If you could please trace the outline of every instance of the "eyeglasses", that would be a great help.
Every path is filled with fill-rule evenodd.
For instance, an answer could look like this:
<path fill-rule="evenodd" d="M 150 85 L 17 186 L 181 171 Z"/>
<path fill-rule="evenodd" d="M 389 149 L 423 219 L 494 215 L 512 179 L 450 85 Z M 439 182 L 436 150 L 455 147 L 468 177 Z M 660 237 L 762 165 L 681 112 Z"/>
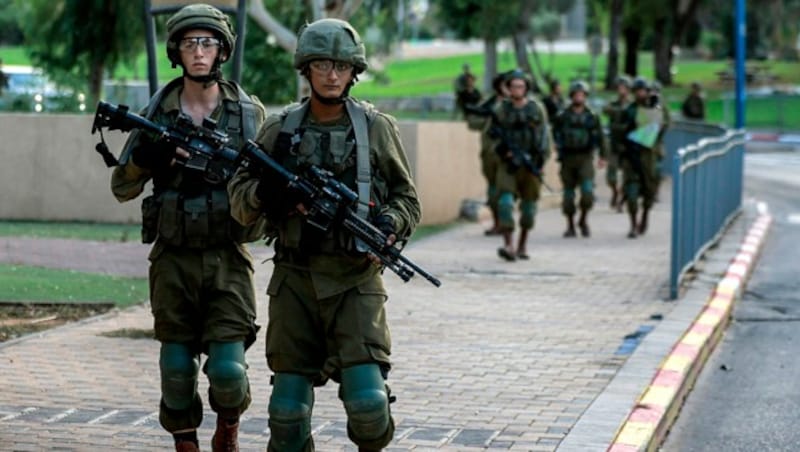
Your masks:
<path fill-rule="evenodd" d="M 190 37 L 181 39 L 179 46 L 179 50 L 187 52 L 192 52 L 196 50 L 199 45 L 203 51 L 205 51 L 214 48 L 218 48 L 221 44 L 220 39 L 212 37 L 203 36 L 201 37 Z"/>
<path fill-rule="evenodd" d="M 350 71 L 354 67 L 351 63 L 341 61 L 325 60 L 315 60 L 308 63 L 313 71 L 323 74 L 328 74 L 331 70 L 331 69 L 335 70 L 337 74 L 342 74 Z"/>

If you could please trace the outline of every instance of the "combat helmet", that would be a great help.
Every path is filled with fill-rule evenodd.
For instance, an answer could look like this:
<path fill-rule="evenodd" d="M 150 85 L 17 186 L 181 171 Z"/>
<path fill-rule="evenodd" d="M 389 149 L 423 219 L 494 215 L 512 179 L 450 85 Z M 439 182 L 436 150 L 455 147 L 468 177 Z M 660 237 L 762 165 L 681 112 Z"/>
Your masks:
<path fill-rule="evenodd" d="M 505 81 L 506 86 L 510 88 L 511 81 L 515 79 L 521 79 L 525 82 L 526 86 L 526 90 L 530 91 L 531 87 L 531 83 L 528 77 L 525 72 L 518 68 L 516 68 L 507 73 Z"/>
<path fill-rule="evenodd" d="M 222 42 L 221 56 L 223 49 L 229 57 L 233 53 L 236 37 L 228 16 L 215 7 L 205 4 L 191 4 L 182 8 L 167 20 L 167 55 L 173 67 L 181 64 L 178 45 L 185 31 L 194 28 L 211 30 Z M 219 58 L 220 63 L 225 61 Z"/>
<path fill-rule="evenodd" d="M 568 94 L 570 98 L 578 91 L 582 91 L 587 97 L 590 93 L 588 84 L 586 82 L 579 80 L 573 81 L 570 85 Z"/>
<path fill-rule="evenodd" d="M 631 78 L 629 76 L 625 75 L 621 75 L 619 76 L 618 76 L 615 82 L 615 86 L 618 87 L 621 85 L 626 87 L 627 88 L 631 88 L 632 84 Z"/>
<path fill-rule="evenodd" d="M 647 80 L 642 77 L 636 77 L 633 82 L 630 88 L 634 91 L 642 89 L 646 90 L 649 89 L 649 85 L 647 81 Z"/>
<path fill-rule="evenodd" d="M 299 70 L 303 70 L 309 62 L 318 59 L 328 59 L 346 62 L 352 64 L 356 75 L 366 70 L 368 66 L 366 58 L 365 46 L 359 34 L 348 22 L 339 19 L 327 18 L 304 25 L 299 31 L 296 50 L 294 56 L 294 67 Z"/>

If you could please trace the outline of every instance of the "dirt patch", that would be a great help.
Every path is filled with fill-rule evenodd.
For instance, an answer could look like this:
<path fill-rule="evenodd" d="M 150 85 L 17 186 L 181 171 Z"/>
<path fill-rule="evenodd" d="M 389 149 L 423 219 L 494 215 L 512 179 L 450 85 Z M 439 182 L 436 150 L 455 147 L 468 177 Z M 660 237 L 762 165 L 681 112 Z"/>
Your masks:
<path fill-rule="evenodd" d="M 66 323 L 105 313 L 113 308 L 114 304 L 98 303 L 64 304 L 44 303 L 16 303 L 0 302 L 0 342 L 2 342 L 19 337 L 23 335 L 33 333 L 62 325 Z"/>

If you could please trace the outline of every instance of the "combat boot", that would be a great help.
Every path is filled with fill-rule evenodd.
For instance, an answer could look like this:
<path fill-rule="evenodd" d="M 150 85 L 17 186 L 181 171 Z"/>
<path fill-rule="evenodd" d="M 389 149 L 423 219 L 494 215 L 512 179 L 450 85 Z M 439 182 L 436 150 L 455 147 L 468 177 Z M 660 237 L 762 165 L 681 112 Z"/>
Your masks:
<path fill-rule="evenodd" d="M 564 238 L 576 237 L 576 233 L 575 229 L 574 220 L 572 216 L 566 216 L 567 220 L 567 228 L 563 235 Z"/>
<path fill-rule="evenodd" d="M 583 237 L 590 237 L 590 231 L 587 220 L 588 210 L 581 210 L 581 214 L 579 219 L 579 223 L 578 225 L 580 230 Z"/>
<path fill-rule="evenodd" d="M 637 237 L 636 212 L 632 211 L 629 211 L 630 225 L 630 230 L 627 236 L 628 238 L 633 239 Z"/>
<path fill-rule="evenodd" d="M 619 199 L 618 200 L 619 195 L 619 191 L 616 185 L 610 185 L 610 187 L 612 191 L 612 196 L 610 202 L 610 207 L 611 209 L 615 209 L 617 208 Z"/>
<path fill-rule="evenodd" d="M 175 448 L 176 452 L 199 452 L 200 450 L 198 444 L 192 441 L 188 440 L 180 441 L 175 443 Z"/>
<path fill-rule="evenodd" d="M 637 231 L 639 235 L 644 235 L 647 230 L 648 226 L 648 217 L 649 209 L 644 209 L 642 213 L 641 219 L 638 226 L 638 231 Z"/>
<path fill-rule="evenodd" d="M 216 430 L 211 440 L 212 452 L 239 452 L 238 443 L 238 430 L 239 424 L 238 419 L 225 420 L 218 416 Z M 230 422 L 235 421 L 234 424 Z"/>

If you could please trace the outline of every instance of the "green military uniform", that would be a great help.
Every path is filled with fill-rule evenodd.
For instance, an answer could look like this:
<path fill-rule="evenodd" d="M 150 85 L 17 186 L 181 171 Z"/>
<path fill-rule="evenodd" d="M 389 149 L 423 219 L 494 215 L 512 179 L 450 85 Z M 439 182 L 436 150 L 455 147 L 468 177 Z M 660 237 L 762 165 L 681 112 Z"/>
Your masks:
<path fill-rule="evenodd" d="M 604 106 L 603 112 L 608 116 L 610 134 L 608 151 L 604 157 L 607 159 L 606 180 L 607 184 L 611 187 L 615 188 L 619 185 L 620 156 L 624 150 L 625 130 L 626 126 L 623 121 L 625 109 L 630 105 L 630 101 L 617 99 Z"/>
<path fill-rule="evenodd" d="M 553 134 L 561 164 L 560 173 L 563 188 L 562 211 L 566 216 L 571 217 L 576 213 L 575 198 L 575 189 L 579 187 L 581 195 L 579 203 L 581 211 L 589 211 L 594 203 L 593 186 L 594 173 L 593 152 L 596 148 L 605 154 L 603 142 L 602 127 L 598 116 L 587 107 L 580 112 L 576 112 L 572 107 L 568 107 L 557 116 L 553 126 Z"/>
<path fill-rule="evenodd" d="M 214 185 L 201 175 L 178 165 L 148 169 L 138 166 L 132 156 L 138 147 L 155 148 L 160 152 L 175 152 L 171 149 L 158 149 L 160 145 L 145 134 L 133 132 L 123 151 L 120 165 L 114 169 L 111 181 L 112 192 L 119 201 L 127 201 L 141 194 L 147 181 L 153 180 L 153 194 L 143 200 L 143 239 L 147 242 L 155 241 L 150 254 L 150 294 L 156 338 L 164 344 L 185 344 L 193 354 L 207 353 L 211 343 L 243 342 L 248 346 L 253 343 L 257 330 L 252 258 L 242 243 L 256 239 L 263 234 L 263 223 L 259 222 L 249 228 L 243 228 L 231 218 L 225 182 Z M 254 98 L 250 98 L 252 108 L 241 108 L 241 92 L 233 83 L 219 80 L 221 102 L 212 114 L 220 130 L 230 134 L 232 148 L 237 149 L 245 140 L 245 129 L 257 129 L 265 117 L 263 106 Z M 162 401 L 160 419 L 166 430 L 174 431 L 198 427 L 202 418 L 202 407 L 196 394 L 190 409 L 172 410 Z M 167 86 L 151 117 L 158 124 L 173 125 L 181 111 L 180 101 L 181 79 L 176 79 Z M 240 413 L 246 409 L 250 401 L 249 391 L 238 407 L 226 407 Z M 211 404 L 218 412 L 222 409 L 212 397 Z"/>
<path fill-rule="evenodd" d="M 563 96 L 553 93 L 543 97 L 542 102 L 546 110 L 548 118 L 552 121 L 567 105 L 565 100 Z"/>
<path fill-rule="evenodd" d="M 549 157 L 551 136 L 547 124 L 547 116 L 543 107 L 538 101 L 530 100 L 521 108 L 516 108 L 510 100 L 505 100 L 495 107 L 497 122 L 494 126 L 502 131 L 503 139 L 495 137 L 493 147 L 500 156 L 502 163 L 497 166 L 495 182 L 497 186 L 499 226 L 504 231 L 514 231 L 514 220 L 513 216 L 515 197 L 519 197 L 521 213 L 519 223 L 522 230 L 529 230 L 534 227 L 536 208 L 540 194 L 541 178 L 541 168 Z M 537 174 L 521 165 L 513 165 L 506 156 L 508 149 L 512 147 L 527 155 L 533 163 Z"/>
<path fill-rule="evenodd" d="M 467 114 L 467 121 L 468 125 L 471 130 L 477 130 L 481 132 L 480 150 L 481 172 L 487 182 L 487 203 L 492 213 L 494 218 L 497 218 L 497 209 L 498 196 L 496 182 L 497 171 L 500 164 L 500 160 L 494 148 L 494 141 L 490 134 L 491 119 L 487 116 L 480 116 L 473 114 Z M 494 95 L 483 102 L 478 108 L 485 111 L 490 111 L 494 110 L 501 100 L 497 95 Z"/>
<path fill-rule="evenodd" d="M 658 158 L 655 146 L 648 147 L 632 140 L 628 137 L 629 133 L 644 125 L 643 114 L 649 109 L 651 114 L 655 107 L 650 107 L 634 102 L 627 107 L 624 114 L 624 120 L 626 134 L 625 149 L 621 159 L 623 174 L 623 185 L 627 203 L 628 212 L 634 218 L 638 212 L 639 198 L 642 198 L 642 205 L 646 212 L 651 208 L 655 200 L 655 195 L 658 183 Z"/>
<path fill-rule="evenodd" d="M 681 109 L 684 117 L 690 119 L 701 120 L 701 121 L 705 119 L 705 103 L 703 98 L 700 94 L 692 93 L 687 96 L 682 105 Z"/>
<path fill-rule="evenodd" d="M 663 136 L 666 130 L 671 125 L 671 118 L 669 110 L 667 106 L 659 103 L 654 107 L 661 111 L 662 120 L 661 131 L 655 144 L 654 149 L 656 157 L 655 173 L 654 178 L 655 183 L 654 194 L 655 200 L 658 200 L 658 196 L 660 191 L 660 186 L 663 179 L 662 169 L 663 161 L 666 155 L 666 151 L 664 147 Z"/>

